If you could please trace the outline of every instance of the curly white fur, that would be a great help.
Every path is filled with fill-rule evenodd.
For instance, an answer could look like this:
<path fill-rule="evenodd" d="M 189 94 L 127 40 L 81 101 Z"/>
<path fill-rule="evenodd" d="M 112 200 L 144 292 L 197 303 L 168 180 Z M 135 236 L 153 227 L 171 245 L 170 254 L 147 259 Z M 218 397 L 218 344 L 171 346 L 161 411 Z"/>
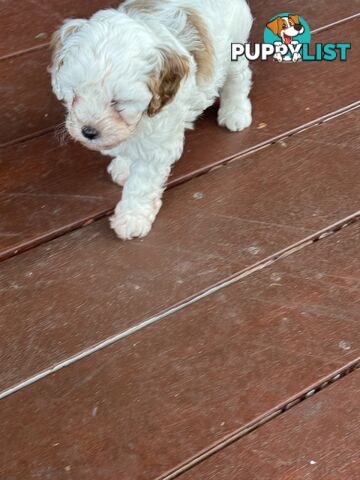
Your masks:
<path fill-rule="evenodd" d="M 66 105 L 68 112 L 66 123 L 70 134 L 89 148 L 99 151 L 114 158 L 108 169 L 114 181 L 124 186 L 122 197 L 111 220 L 111 226 L 121 239 L 147 236 L 162 204 L 162 194 L 172 166 L 182 156 L 185 128 L 191 128 L 196 118 L 220 96 L 219 124 L 235 132 L 247 127 L 251 124 L 251 104 L 248 97 L 251 86 L 251 73 L 246 60 L 231 63 L 231 42 L 246 43 L 252 24 L 252 17 L 245 0 L 227 0 L 223 3 L 216 0 L 129 0 L 116 9 L 100 10 L 88 20 L 68 20 L 54 36 L 55 49 L 51 68 L 53 91 Z M 84 126 L 92 128 L 94 132 L 93 138 L 84 137 Z M 169 69 L 166 79 L 162 71 Z"/>

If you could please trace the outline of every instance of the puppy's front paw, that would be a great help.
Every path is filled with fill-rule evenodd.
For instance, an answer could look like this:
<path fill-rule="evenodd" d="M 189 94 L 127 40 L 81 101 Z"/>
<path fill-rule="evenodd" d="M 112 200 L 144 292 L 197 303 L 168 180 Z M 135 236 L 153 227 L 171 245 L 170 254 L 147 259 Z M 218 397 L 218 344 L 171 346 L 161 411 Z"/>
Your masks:
<path fill-rule="evenodd" d="M 130 160 L 124 157 L 115 157 L 109 165 L 107 169 L 108 173 L 111 175 L 113 181 L 119 185 L 123 187 L 130 174 L 130 170 L 131 162 Z"/>
<path fill-rule="evenodd" d="M 227 128 L 233 132 L 242 130 L 250 126 L 252 122 L 252 112 L 250 100 L 246 99 L 240 106 L 236 107 L 236 105 L 227 106 L 222 106 L 219 111 L 218 116 L 218 121 L 219 125 Z"/>
<path fill-rule="evenodd" d="M 134 238 L 141 238 L 146 236 L 150 232 L 152 225 L 152 220 L 147 216 L 139 213 L 129 212 L 124 212 L 120 213 L 115 213 L 110 219 L 110 223 L 111 227 L 115 232 L 118 237 L 123 240 L 130 240 Z"/>

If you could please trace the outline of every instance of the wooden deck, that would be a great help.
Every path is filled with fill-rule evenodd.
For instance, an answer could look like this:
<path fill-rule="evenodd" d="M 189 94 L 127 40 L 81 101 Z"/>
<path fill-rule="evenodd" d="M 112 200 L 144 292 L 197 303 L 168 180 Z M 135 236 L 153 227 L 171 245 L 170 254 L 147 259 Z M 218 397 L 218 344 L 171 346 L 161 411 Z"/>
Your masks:
<path fill-rule="evenodd" d="M 0 204 L 0 480 L 169 480 L 177 477 L 183 480 L 358 480 L 360 476 L 360 207 L 360 123 L 359 78 L 360 1 L 314 0 L 295 1 L 250 0 L 256 20 L 252 39 L 260 41 L 265 22 L 278 11 L 291 10 L 308 19 L 316 42 L 351 41 L 353 46 L 347 62 L 307 62 L 292 66 L 270 62 L 254 64 L 254 123 L 248 130 L 234 135 L 216 125 L 216 106 L 208 110 L 187 137 L 185 153 L 171 175 L 163 208 L 148 238 L 122 243 L 110 231 L 107 217 L 122 194 L 106 173 L 107 159 L 74 144 L 61 144 L 54 131 L 63 118 L 62 108 L 51 93 L 46 67 L 49 61 L 48 41 L 51 33 L 64 17 L 82 16 L 115 3 L 108 0 L 36 2 L 37 16 L 33 15 L 34 1 L 22 1 L 21 11 L 14 0 L 3 0 L 0 7 L 0 175 L 1 181 Z M 14 18 L 22 31 L 14 30 Z"/>

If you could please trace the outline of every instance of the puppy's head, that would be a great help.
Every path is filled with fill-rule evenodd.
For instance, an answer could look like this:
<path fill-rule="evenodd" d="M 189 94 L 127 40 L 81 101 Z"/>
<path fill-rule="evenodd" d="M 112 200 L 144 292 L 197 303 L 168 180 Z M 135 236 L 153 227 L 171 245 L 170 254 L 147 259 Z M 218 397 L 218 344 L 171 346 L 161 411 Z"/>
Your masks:
<path fill-rule="evenodd" d="M 290 15 L 287 17 L 278 17 L 273 20 L 266 25 L 273 33 L 281 38 L 285 44 L 291 43 L 292 39 L 298 35 L 302 34 L 304 32 L 304 28 L 299 19 L 298 15 Z"/>
<path fill-rule="evenodd" d="M 127 15 L 116 10 L 109 9 L 98 12 L 89 20 L 69 20 L 53 35 L 53 59 L 50 68 L 53 89 L 58 99 L 63 101 L 67 110 L 66 126 L 71 136 L 91 149 L 98 150 L 106 150 L 114 148 L 131 136 L 136 130 L 144 115 L 155 116 L 174 99 L 179 89 L 181 82 L 189 73 L 189 60 L 185 56 L 178 54 L 171 48 L 160 46 L 157 38 L 140 23 Z"/>

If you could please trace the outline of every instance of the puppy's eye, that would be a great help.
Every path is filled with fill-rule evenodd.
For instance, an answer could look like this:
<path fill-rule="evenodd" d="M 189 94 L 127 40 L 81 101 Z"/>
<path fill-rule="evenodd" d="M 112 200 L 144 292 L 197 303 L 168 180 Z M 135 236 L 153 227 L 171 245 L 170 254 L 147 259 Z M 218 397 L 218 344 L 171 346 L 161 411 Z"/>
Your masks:
<path fill-rule="evenodd" d="M 287 26 L 285 23 L 281 26 L 284 28 L 288 27 Z"/>
<path fill-rule="evenodd" d="M 112 108 L 116 109 L 117 112 L 120 113 L 124 110 L 124 106 L 123 106 L 122 102 L 116 100 L 112 100 L 110 105 L 111 105 Z"/>

